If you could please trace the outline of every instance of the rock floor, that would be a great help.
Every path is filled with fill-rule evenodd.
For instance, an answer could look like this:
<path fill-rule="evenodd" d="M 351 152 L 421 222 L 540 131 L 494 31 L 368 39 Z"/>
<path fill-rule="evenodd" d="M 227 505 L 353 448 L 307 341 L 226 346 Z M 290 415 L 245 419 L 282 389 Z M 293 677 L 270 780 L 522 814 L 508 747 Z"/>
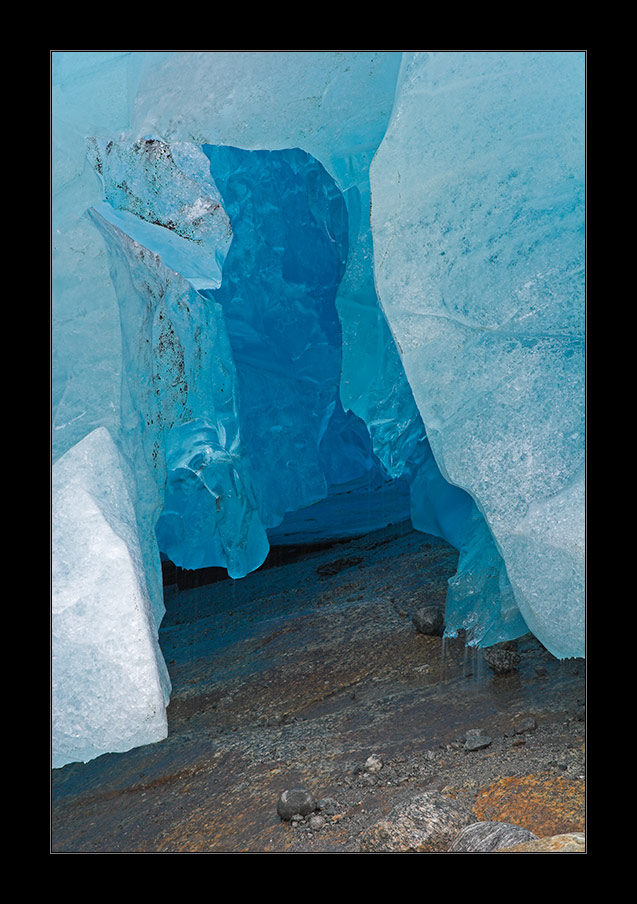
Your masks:
<path fill-rule="evenodd" d="M 398 804 L 424 791 L 438 791 L 468 803 L 477 819 L 508 822 L 527 828 L 539 837 L 585 831 L 585 661 L 557 661 L 530 635 L 519 641 L 520 664 L 514 672 L 498 676 L 487 667 L 482 653 L 466 649 L 462 643 L 417 633 L 410 615 L 423 605 L 444 603 L 447 581 L 455 572 L 457 553 L 443 541 L 414 531 L 405 523 L 323 549 L 234 581 L 228 579 L 189 589 L 166 586 L 166 612 L 159 638 L 173 682 L 168 736 L 163 742 L 52 771 L 51 850 L 55 853 L 359 853 L 361 834 Z M 306 787 L 322 809 L 300 821 L 281 821 L 276 804 L 284 789 Z M 477 728 L 488 744 L 466 743 Z"/>

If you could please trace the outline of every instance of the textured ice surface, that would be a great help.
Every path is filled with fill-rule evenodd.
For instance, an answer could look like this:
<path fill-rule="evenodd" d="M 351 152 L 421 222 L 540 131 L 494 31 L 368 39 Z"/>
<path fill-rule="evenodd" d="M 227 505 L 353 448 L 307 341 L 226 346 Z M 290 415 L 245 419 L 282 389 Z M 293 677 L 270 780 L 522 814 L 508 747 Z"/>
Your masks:
<path fill-rule="evenodd" d="M 401 54 L 377 52 L 70 52 L 52 53 L 52 155 L 53 421 L 53 453 L 55 459 L 96 426 L 104 424 L 116 435 L 119 429 L 121 350 L 118 307 L 103 243 L 85 214 L 89 208 L 104 201 L 104 184 L 93 164 L 92 147 L 124 139 L 129 146 L 151 137 L 172 145 L 227 145 L 250 149 L 302 148 L 321 162 L 343 190 L 360 180 L 377 148 L 390 115 Z"/>
<path fill-rule="evenodd" d="M 153 624 L 163 617 L 159 548 L 184 568 L 223 564 L 235 578 L 259 566 L 272 543 L 343 537 L 411 516 L 416 527 L 444 537 L 460 549 L 458 573 L 449 586 L 447 628 L 483 645 L 531 630 L 559 657 L 583 652 L 583 109 L 582 57 L 578 53 L 154 52 L 55 52 L 52 71 L 53 305 L 52 385 L 54 462 L 107 429 L 118 453 L 101 457 L 133 518 Z M 75 673 L 58 670 L 68 684 L 56 699 L 73 701 Z M 132 711 L 121 737 L 135 735 L 140 717 Z M 89 635 L 95 616 L 87 607 L 81 629 Z M 95 571 L 95 597 L 103 600 L 100 572 Z M 151 672 L 157 653 L 146 653 Z"/>
<path fill-rule="evenodd" d="M 545 645 L 558 656 L 584 655 L 583 493 L 581 487 L 584 459 L 584 56 L 577 52 L 444 52 L 405 55 L 391 121 L 371 169 L 376 279 L 380 300 L 402 351 L 404 365 L 436 459 L 445 477 L 470 492 L 484 516 L 506 563 L 521 613 Z"/>
<path fill-rule="evenodd" d="M 218 287 L 221 282 L 221 272 L 232 234 L 232 230 L 216 186 L 211 178 L 208 161 L 201 148 L 189 143 L 168 144 L 158 139 L 149 137 L 132 142 L 92 139 L 88 144 L 89 158 L 103 181 L 105 204 L 100 205 L 105 215 L 120 223 L 123 230 L 145 247 L 157 253 L 167 267 L 179 273 L 197 289 Z"/>
<path fill-rule="evenodd" d="M 157 627 L 152 610 L 131 490 L 131 478 L 107 429 L 99 427 L 58 460 L 53 469 L 53 492 L 52 533 L 53 555 L 52 663 L 53 767 L 79 760 L 86 761 L 108 751 L 122 751 L 165 738 L 167 731 L 165 708 L 171 686 L 157 642 Z"/>
<path fill-rule="evenodd" d="M 268 552 L 267 538 L 254 500 L 249 467 L 242 442 L 237 399 L 237 377 L 220 305 L 196 292 L 190 283 L 111 222 L 110 207 L 106 203 L 92 210 L 91 217 L 107 242 L 115 291 L 120 302 L 125 366 L 121 410 L 124 431 L 121 441 L 138 475 L 138 508 L 147 514 L 149 543 L 155 523 L 165 509 L 158 526 L 163 551 L 184 567 L 225 566 L 233 577 L 243 576 L 261 564 Z"/>

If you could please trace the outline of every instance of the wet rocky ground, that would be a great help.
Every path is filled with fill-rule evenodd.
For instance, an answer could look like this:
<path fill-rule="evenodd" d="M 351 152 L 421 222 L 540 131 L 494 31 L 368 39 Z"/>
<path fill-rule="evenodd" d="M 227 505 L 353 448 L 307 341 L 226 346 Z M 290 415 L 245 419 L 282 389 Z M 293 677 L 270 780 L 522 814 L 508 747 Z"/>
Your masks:
<path fill-rule="evenodd" d="M 273 553 L 268 566 L 240 581 L 216 580 L 195 588 L 192 574 L 167 573 L 166 609 L 159 637 L 173 683 L 166 741 L 52 771 L 51 852 L 61 853 L 357 853 L 367 849 L 371 829 L 420 795 L 436 792 L 462 805 L 474 820 L 512 823 L 542 837 L 585 831 L 585 661 L 556 661 L 530 634 L 517 643 L 515 670 L 503 674 L 491 669 L 481 652 L 468 650 L 461 641 L 421 634 L 414 626 L 413 615 L 425 605 L 444 606 L 447 579 L 454 574 L 458 554 L 445 543 L 402 524 L 357 539 L 292 554 Z M 293 820 L 280 818 L 276 806 L 284 790 L 302 787 L 315 799 L 312 812 Z"/>

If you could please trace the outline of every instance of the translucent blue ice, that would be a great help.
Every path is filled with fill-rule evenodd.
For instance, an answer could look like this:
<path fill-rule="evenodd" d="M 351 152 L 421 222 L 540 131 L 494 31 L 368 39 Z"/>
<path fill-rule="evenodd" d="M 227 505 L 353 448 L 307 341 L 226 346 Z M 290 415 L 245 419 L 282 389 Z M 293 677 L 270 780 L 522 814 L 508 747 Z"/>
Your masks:
<path fill-rule="evenodd" d="M 160 257 L 138 243 L 120 228 L 106 201 L 89 213 L 108 247 L 114 286 L 120 303 L 124 357 L 121 446 L 132 461 L 139 481 L 139 510 L 147 516 L 146 525 L 159 530 L 162 551 L 184 567 L 225 566 L 233 577 L 241 577 L 262 563 L 269 549 L 265 530 L 256 506 L 240 423 L 237 375 L 221 306 L 197 292 L 188 281 L 164 265 Z"/>
<path fill-rule="evenodd" d="M 319 449 L 338 399 L 341 350 L 341 330 L 334 299 L 347 262 L 347 212 L 341 191 L 317 160 L 300 150 L 248 152 L 234 147 L 204 147 L 234 232 L 220 288 L 206 294 L 222 307 L 237 373 L 243 433 L 249 451 L 262 518 L 267 528 L 279 524 L 285 513 L 313 503 L 326 495 L 327 483 L 319 458 Z"/>

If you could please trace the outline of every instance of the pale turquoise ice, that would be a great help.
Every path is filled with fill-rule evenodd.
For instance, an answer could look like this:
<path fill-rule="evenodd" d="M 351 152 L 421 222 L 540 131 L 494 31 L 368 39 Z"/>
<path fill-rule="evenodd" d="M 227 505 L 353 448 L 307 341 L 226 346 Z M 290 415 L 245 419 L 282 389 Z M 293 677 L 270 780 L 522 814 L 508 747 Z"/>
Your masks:
<path fill-rule="evenodd" d="M 404 54 L 391 121 L 371 168 L 375 276 L 380 301 L 400 347 L 404 366 L 439 467 L 450 482 L 466 489 L 477 502 L 501 553 L 523 617 L 542 642 L 558 657 L 581 656 L 584 652 L 584 315 L 585 60 L 582 52 L 443 52 Z"/>
<path fill-rule="evenodd" d="M 52 522 L 52 765 L 56 768 L 75 761 L 87 761 L 108 751 L 126 751 L 133 747 L 161 740 L 167 736 L 166 706 L 172 686 L 157 642 L 157 632 L 146 575 L 150 572 L 139 542 L 134 500 L 135 488 L 131 473 L 106 429 L 100 426 L 59 459 L 53 467 L 52 487 L 55 500 Z"/>

